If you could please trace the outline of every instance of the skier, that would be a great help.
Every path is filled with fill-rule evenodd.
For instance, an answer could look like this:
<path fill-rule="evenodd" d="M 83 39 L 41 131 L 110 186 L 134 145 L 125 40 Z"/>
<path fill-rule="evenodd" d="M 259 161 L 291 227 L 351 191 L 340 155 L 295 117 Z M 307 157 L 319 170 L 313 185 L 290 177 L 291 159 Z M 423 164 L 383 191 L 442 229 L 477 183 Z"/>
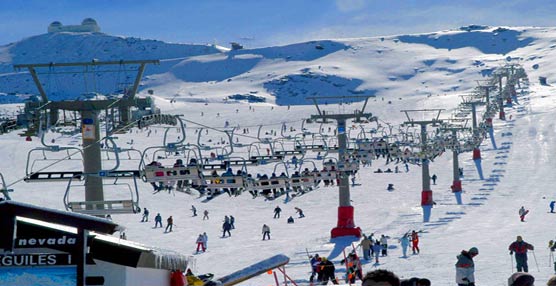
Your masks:
<path fill-rule="evenodd" d="M 224 238 L 226 233 L 228 233 L 228 236 L 231 236 L 231 231 L 230 233 L 231 227 L 231 225 L 229 221 L 224 221 L 223 226 L 223 231 L 222 238 Z"/>
<path fill-rule="evenodd" d="M 382 247 L 382 256 L 387 256 L 387 246 L 388 248 L 387 242 L 387 238 L 389 238 L 384 235 L 381 235 L 380 242 L 380 243 Z"/>
<path fill-rule="evenodd" d="M 204 239 L 203 234 L 199 234 L 199 235 L 196 241 L 197 245 L 197 247 L 196 252 L 199 253 L 201 249 L 204 253 L 206 250 L 204 243 Z"/>
<path fill-rule="evenodd" d="M 193 217 L 197 216 L 197 211 L 194 205 L 191 206 L 191 210 L 193 213 L 192 217 L 193 215 Z"/>
<path fill-rule="evenodd" d="M 360 243 L 359 245 L 361 246 L 363 254 L 364 259 L 366 260 L 370 260 L 370 251 L 372 244 L 371 240 L 367 237 L 368 236 L 363 235 L 363 239 Z"/>
<path fill-rule="evenodd" d="M 204 233 L 203 231 L 203 244 L 205 251 L 208 247 L 208 236 L 205 231 Z"/>
<path fill-rule="evenodd" d="M 268 225 L 264 224 L 262 228 L 263 239 L 261 240 L 265 240 L 265 236 L 266 238 L 267 236 L 270 241 L 270 227 Z"/>
<path fill-rule="evenodd" d="M 208 210 L 204 210 L 203 215 L 204 213 L 203 220 L 207 219 L 208 221 L 209 217 L 208 214 L 209 214 Z"/>
<path fill-rule="evenodd" d="M 391 191 L 395 190 L 394 185 L 395 184 L 389 183 L 387 187 L 388 192 L 389 191 Z"/>
<path fill-rule="evenodd" d="M 296 210 L 296 214 L 297 212 L 299 216 L 298 218 L 304 218 L 305 216 L 303 212 L 300 208 L 296 207 L 294 209 Z"/>
<path fill-rule="evenodd" d="M 287 223 L 289 224 L 293 224 L 294 222 L 294 220 L 292 216 L 291 216 L 287 219 Z"/>
<path fill-rule="evenodd" d="M 312 270 L 312 272 L 309 281 L 312 283 L 314 279 L 314 278 L 318 271 L 318 267 L 320 263 L 321 259 L 318 254 L 313 255 L 315 256 L 309 256 L 310 258 L 310 262 Z"/>
<path fill-rule="evenodd" d="M 433 185 L 436 185 L 436 182 L 437 176 L 438 175 L 434 174 L 433 175 L 431 178 L 433 182 Z"/>
<path fill-rule="evenodd" d="M 418 246 L 419 242 L 419 238 L 418 234 L 414 229 L 411 234 L 412 244 L 412 248 L 413 254 L 417 254 L 421 251 L 420 250 Z"/>
<path fill-rule="evenodd" d="M 409 237 L 409 233 L 405 233 L 400 239 L 400 243 L 402 248 L 403 257 L 406 258 L 407 256 L 407 248 L 409 247 L 410 241 Z"/>
<path fill-rule="evenodd" d="M 333 284 L 338 284 L 338 283 L 335 277 L 335 268 L 333 263 L 325 257 L 322 257 L 322 260 L 319 266 L 320 270 L 322 274 L 322 281 L 321 285 L 327 285 L 328 281 L 331 280 Z"/>
<path fill-rule="evenodd" d="M 235 219 L 231 214 L 229 218 L 230 219 L 229 223 L 230 222 L 231 229 L 235 229 L 235 224 L 234 226 L 235 220 Z"/>
<path fill-rule="evenodd" d="M 157 215 L 155 217 L 155 228 L 160 224 L 161 229 L 163 227 L 162 222 L 162 218 L 160 214 L 161 213 L 157 213 Z"/>
<path fill-rule="evenodd" d="M 173 223 L 173 219 L 172 216 L 169 216 L 167 219 L 167 225 L 165 229 L 165 232 L 172 232 Z"/>
<path fill-rule="evenodd" d="M 144 208 L 143 213 L 142 219 L 141 222 L 148 222 L 148 220 L 149 212 L 147 208 Z"/>
<path fill-rule="evenodd" d="M 473 258 L 479 253 L 477 247 L 471 247 L 468 251 L 462 250 L 461 254 L 457 255 L 457 263 L 455 264 L 456 268 L 456 283 L 458 283 L 458 286 L 466 286 L 470 285 L 475 286 L 474 269 L 474 265 Z"/>
<path fill-rule="evenodd" d="M 550 207 L 550 213 L 554 213 L 554 209 L 556 202 L 556 201 L 552 200 L 554 201 L 551 201 L 549 205 Z"/>
<path fill-rule="evenodd" d="M 275 206 L 277 207 L 274 210 L 274 219 L 279 218 L 280 218 L 280 212 L 282 211 L 280 207 L 279 206 Z"/>
<path fill-rule="evenodd" d="M 355 252 L 351 252 L 346 259 L 341 260 L 342 265 L 344 263 L 346 264 L 347 272 L 347 277 L 346 281 L 350 283 L 350 284 L 354 284 L 357 277 L 361 280 L 363 279 L 362 274 L 360 261 Z"/>
<path fill-rule="evenodd" d="M 528 272 L 527 255 L 527 250 L 534 250 L 534 246 L 524 241 L 523 240 L 521 236 L 517 236 L 517 240 L 512 243 L 511 243 L 509 247 L 510 253 L 511 256 L 515 252 L 516 267 L 518 272 Z"/>
<path fill-rule="evenodd" d="M 529 210 L 525 210 L 524 206 L 523 206 L 519 209 L 519 213 L 518 211 L 520 218 L 521 222 L 524 222 L 525 217 L 529 212 Z"/>

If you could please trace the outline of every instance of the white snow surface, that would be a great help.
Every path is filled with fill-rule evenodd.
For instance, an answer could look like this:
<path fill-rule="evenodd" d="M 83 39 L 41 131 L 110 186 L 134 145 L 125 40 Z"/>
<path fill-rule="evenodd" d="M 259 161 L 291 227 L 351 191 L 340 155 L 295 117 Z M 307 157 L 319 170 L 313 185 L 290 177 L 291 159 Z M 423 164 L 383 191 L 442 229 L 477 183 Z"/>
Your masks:
<path fill-rule="evenodd" d="M 456 255 L 472 246 L 480 249 L 475 261 L 477 285 L 506 285 L 512 269 L 508 246 L 519 235 L 536 247 L 534 254 L 529 252 L 529 268 L 538 285 L 543 285 L 555 271 L 549 263 L 548 241 L 555 238 L 555 215 L 548 212 L 548 203 L 556 198 L 552 188 L 555 181 L 552 166 L 556 155 L 556 100 L 554 87 L 537 85 L 538 75 L 553 75 L 554 57 L 552 51 L 554 28 L 515 28 L 524 36 L 536 38 L 533 43 L 506 53 L 491 53 L 491 43 L 472 42 L 479 48 L 434 49 L 419 43 L 406 44 L 404 50 L 396 49 L 395 37 L 342 40 L 352 48 L 322 58 L 311 70 L 334 69 L 333 75 L 349 78 L 365 75 L 363 89 L 383 85 L 398 96 L 370 99 L 367 109 L 384 122 L 397 125 L 406 119 L 401 109 L 444 108 L 443 117 L 447 118 L 460 102 L 461 90 L 470 91 L 482 77 L 476 61 L 494 68 L 510 60 L 522 63 L 531 81 L 528 92 L 520 95 L 518 103 L 507 109 L 507 121 L 494 119 L 497 150 L 486 139 L 481 146 L 485 179 L 480 181 L 469 152 L 460 155 L 460 165 L 464 168 L 463 189 L 463 205 L 457 205 L 450 189 L 452 182 L 452 155 L 447 152 L 430 164 L 431 174 L 438 174 L 437 184 L 432 186 L 435 202 L 430 223 L 422 223 L 420 168 L 411 165 L 409 173 L 391 174 L 373 174 L 376 169 L 394 168 L 393 162 L 386 166 L 384 159 L 373 161 L 372 167 L 362 168 L 356 177 L 361 186 L 351 187 L 351 198 L 355 211 L 355 223 L 367 234 L 391 236 L 389 256 L 381 258 L 378 265 L 370 262 L 363 264 L 364 272 L 378 268 L 392 270 L 402 278 L 427 277 L 436 285 L 454 285 Z M 151 215 L 149 223 L 140 223 L 141 215 L 113 215 L 114 221 L 125 226 L 128 239 L 193 256 L 196 262 L 193 270 L 197 273 L 211 272 L 220 277 L 277 254 L 284 254 L 291 258 L 285 271 L 301 285 L 306 285 L 311 272 L 307 252 L 327 256 L 335 263 L 338 277 L 343 278 L 346 269 L 338 262 L 343 258 L 342 249 L 351 250 L 350 239 L 330 240 L 330 231 L 337 223 L 338 192 L 336 188 L 321 188 L 285 203 L 283 196 L 271 202 L 245 194 L 237 197 L 219 196 L 205 204 L 197 195 L 161 192 L 153 195 L 151 185 L 140 182 L 140 206 L 150 209 Z M 187 120 L 222 129 L 226 120 L 233 126 L 250 129 L 250 136 L 256 136 L 258 124 L 264 124 L 263 133 L 271 129 L 278 131 L 282 122 L 297 129 L 292 135 L 300 132 L 301 120 L 316 113 L 316 108 L 308 105 L 286 107 L 265 103 L 258 104 L 186 101 L 170 101 L 177 89 L 221 98 L 219 91 L 251 88 L 247 82 L 274 72 L 273 78 L 281 78 L 291 67 L 304 68 L 309 64 L 268 58 L 271 51 L 250 51 L 238 58 L 244 61 L 257 60 L 262 53 L 268 63 L 241 81 L 206 81 L 194 83 L 169 80 L 158 88 L 156 102 L 165 114 L 183 114 Z M 0 171 L 14 190 L 12 199 L 62 210 L 66 183 L 25 183 L 17 180 L 24 178 L 27 152 L 41 143 L 36 138 L 30 143 L 14 132 L 0 136 Z M 118 135 L 119 147 L 133 147 L 140 150 L 162 144 L 163 128 L 151 128 L 151 135 L 145 130 L 133 129 L 131 133 Z M 422 230 L 420 242 L 421 254 L 402 259 L 397 238 L 409 230 Z M 185 60 L 172 68 L 173 77 L 181 74 L 181 66 L 230 60 L 215 54 Z M 165 219 L 172 214 L 175 224 L 174 232 L 165 234 L 161 228 L 154 229 L 154 216 L 158 211 Z M 224 215 L 232 215 L 237 219 L 231 237 L 220 238 Z M 75 146 L 80 140 L 79 136 L 71 137 L 48 133 L 47 142 L 54 138 L 57 144 Z M 208 252 L 194 255 L 197 236 L 204 231 L 208 234 Z M 274 285 L 274 277 L 263 274 L 239 285 Z M 227 137 L 222 133 L 211 130 L 200 139 L 206 144 Z M 359 105 L 329 105 L 324 108 L 335 112 L 348 112 Z M 294 207 L 302 208 L 306 217 L 287 225 L 286 218 L 291 215 L 296 218 Z M 189 122 L 187 126 L 187 142 L 196 142 L 195 130 L 200 126 Z M 272 165 L 247 168 L 250 173 L 271 173 Z M 435 36 L 407 36 L 441 41 L 452 32 L 439 32 Z M 271 227 L 271 240 L 262 241 L 261 227 L 264 223 Z M 524 222 L 520 222 L 517 211 L 522 205 L 531 211 Z M 58 170 L 77 168 L 68 161 L 52 167 Z M 400 77 L 413 73 L 412 78 L 401 81 L 389 79 L 395 71 Z M 278 205 L 283 209 L 281 219 L 273 219 L 273 209 Z M 437 70 L 448 65 L 452 69 L 466 69 L 457 73 Z M 122 162 L 124 168 L 137 167 L 138 161 Z M 318 132 L 319 124 L 304 124 L 310 131 Z M 200 215 L 192 218 L 190 206 L 195 205 Z M 432 64 L 428 69 L 421 59 L 426 55 Z M 385 190 L 389 182 L 397 187 L 392 193 Z M 210 220 L 201 219 L 205 209 L 210 212 Z M 233 156 L 247 156 L 245 147 Z M 247 143 L 254 139 L 238 136 L 240 142 Z M 16 105 L 3 105 L 3 109 L 16 109 Z M 380 63 L 380 67 L 369 72 L 369 67 Z M 451 87 L 456 81 L 460 87 L 455 92 Z M 116 188 L 105 187 L 106 196 Z M 351 136 L 355 137 L 359 130 L 353 129 Z M 382 50 L 383 56 L 377 57 L 377 50 Z M 533 68 L 532 63 L 538 63 L 541 67 Z M 169 136 L 179 136 L 173 130 Z M 362 48 L 372 44 L 374 49 Z"/>

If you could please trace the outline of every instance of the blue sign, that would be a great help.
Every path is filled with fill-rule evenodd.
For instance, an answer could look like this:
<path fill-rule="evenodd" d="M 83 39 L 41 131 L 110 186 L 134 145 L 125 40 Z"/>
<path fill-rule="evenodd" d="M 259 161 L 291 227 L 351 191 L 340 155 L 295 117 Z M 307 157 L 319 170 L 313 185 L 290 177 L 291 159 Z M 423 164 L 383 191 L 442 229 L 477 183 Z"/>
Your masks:
<path fill-rule="evenodd" d="M 345 126 L 338 126 L 338 130 L 337 128 L 339 134 L 341 134 L 345 133 Z"/>
<path fill-rule="evenodd" d="M 100 177 L 104 177 L 107 176 L 107 172 L 105 171 L 99 171 L 98 174 Z"/>
<path fill-rule="evenodd" d="M 93 124 L 94 122 L 92 118 L 84 118 L 82 121 L 83 124 Z"/>

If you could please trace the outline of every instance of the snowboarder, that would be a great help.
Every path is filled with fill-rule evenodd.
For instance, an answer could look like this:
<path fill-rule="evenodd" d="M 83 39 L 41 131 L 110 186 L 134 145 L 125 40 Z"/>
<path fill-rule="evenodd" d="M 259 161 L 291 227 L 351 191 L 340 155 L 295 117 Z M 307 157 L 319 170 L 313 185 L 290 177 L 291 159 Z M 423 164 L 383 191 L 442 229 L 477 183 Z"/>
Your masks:
<path fill-rule="evenodd" d="M 274 208 L 274 219 L 280 218 L 280 212 L 282 211 L 280 207 L 279 206 L 276 206 L 275 210 Z"/>
<path fill-rule="evenodd" d="M 203 234 L 199 234 L 199 235 L 196 241 L 197 245 L 197 247 L 196 252 L 199 253 L 201 249 L 203 253 L 204 251 L 205 253 L 206 249 L 204 243 L 204 239 Z"/>
<path fill-rule="evenodd" d="M 407 256 L 407 250 L 409 246 L 410 242 L 409 235 L 409 233 L 405 233 L 400 239 L 400 243 L 402 248 L 403 257 L 406 258 Z"/>
<path fill-rule="evenodd" d="M 433 175 L 431 178 L 433 182 L 433 185 L 436 185 L 437 176 L 438 175 L 434 174 Z"/>
<path fill-rule="evenodd" d="M 208 221 L 209 217 L 208 214 L 209 214 L 208 210 L 204 210 L 203 215 L 204 213 L 203 220 L 207 219 Z"/>
<path fill-rule="evenodd" d="M 371 240 L 367 237 L 368 236 L 363 235 L 363 239 L 360 243 L 359 245 L 361 246 L 363 254 L 364 259 L 366 260 L 370 260 L 370 251 L 372 244 Z"/>
<path fill-rule="evenodd" d="M 141 222 L 148 222 L 148 220 L 149 212 L 147 208 L 144 208 L 143 213 L 142 219 Z"/>
<path fill-rule="evenodd" d="M 191 210 L 193 214 L 192 216 L 194 217 L 197 216 L 197 211 L 194 205 L 192 205 L 191 208 Z"/>
<path fill-rule="evenodd" d="M 264 224 L 262 228 L 263 239 L 261 240 L 265 240 L 265 236 L 266 238 L 267 236 L 270 241 L 270 227 L 268 225 Z"/>
<path fill-rule="evenodd" d="M 172 216 L 169 216 L 167 219 L 167 225 L 165 229 L 165 232 L 172 232 L 173 223 L 173 219 Z"/>
<path fill-rule="evenodd" d="M 552 200 L 554 201 L 551 201 L 549 205 L 550 207 L 550 213 L 554 213 L 554 209 L 556 202 L 556 201 Z"/>
<path fill-rule="evenodd" d="M 479 253 L 477 247 L 471 247 L 468 251 L 462 250 L 461 254 L 457 255 L 457 261 L 455 265 L 456 267 L 456 283 L 458 283 L 458 286 L 462 286 L 475 285 L 474 270 L 474 265 L 473 258 Z"/>
<path fill-rule="evenodd" d="M 520 218 L 521 222 L 524 222 L 525 217 L 529 212 L 529 210 L 526 210 L 523 205 L 519 210 L 519 213 L 518 211 Z"/>
<path fill-rule="evenodd" d="M 155 229 L 159 224 L 161 228 L 163 227 L 162 222 L 162 218 L 160 214 L 161 213 L 157 213 L 157 215 L 155 217 Z"/>
<path fill-rule="evenodd" d="M 516 241 L 510 244 L 509 248 L 508 248 L 510 251 L 510 255 L 513 255 L 515 251 L 515 253 L 516 267 L 518 272 L 528 272 L 527 255 L 527 250 L 534 250 L 534 246 L 524 241 L 523 240 L 521 236 L 517 236 Z"/>
<path fill-rule="evenodd" d="M 418 234 L 414 229 L 411 234 L 412 246 L 412 247 L 413 254 L 417 254 L 421 251 L 420 250 L 418 246 L 419 242 L 419 238 Z"/>

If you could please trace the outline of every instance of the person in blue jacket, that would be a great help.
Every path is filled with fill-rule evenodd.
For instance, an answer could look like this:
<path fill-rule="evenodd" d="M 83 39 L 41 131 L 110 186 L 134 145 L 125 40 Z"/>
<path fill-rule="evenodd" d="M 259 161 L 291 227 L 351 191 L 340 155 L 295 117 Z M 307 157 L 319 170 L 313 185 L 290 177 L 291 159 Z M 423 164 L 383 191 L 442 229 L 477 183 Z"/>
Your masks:
<path fill-rule="evenodd" d="M 460 286 L 475 286 L 474 269 L 474 263 L 473 258 L 478 255 L 479 251 L 476 247 L 471 247 L 468 251 L 462 250 L 460 254 L 457 257 L 457 261 L 455 265 L 456 269 L 456 283 Z"/>

